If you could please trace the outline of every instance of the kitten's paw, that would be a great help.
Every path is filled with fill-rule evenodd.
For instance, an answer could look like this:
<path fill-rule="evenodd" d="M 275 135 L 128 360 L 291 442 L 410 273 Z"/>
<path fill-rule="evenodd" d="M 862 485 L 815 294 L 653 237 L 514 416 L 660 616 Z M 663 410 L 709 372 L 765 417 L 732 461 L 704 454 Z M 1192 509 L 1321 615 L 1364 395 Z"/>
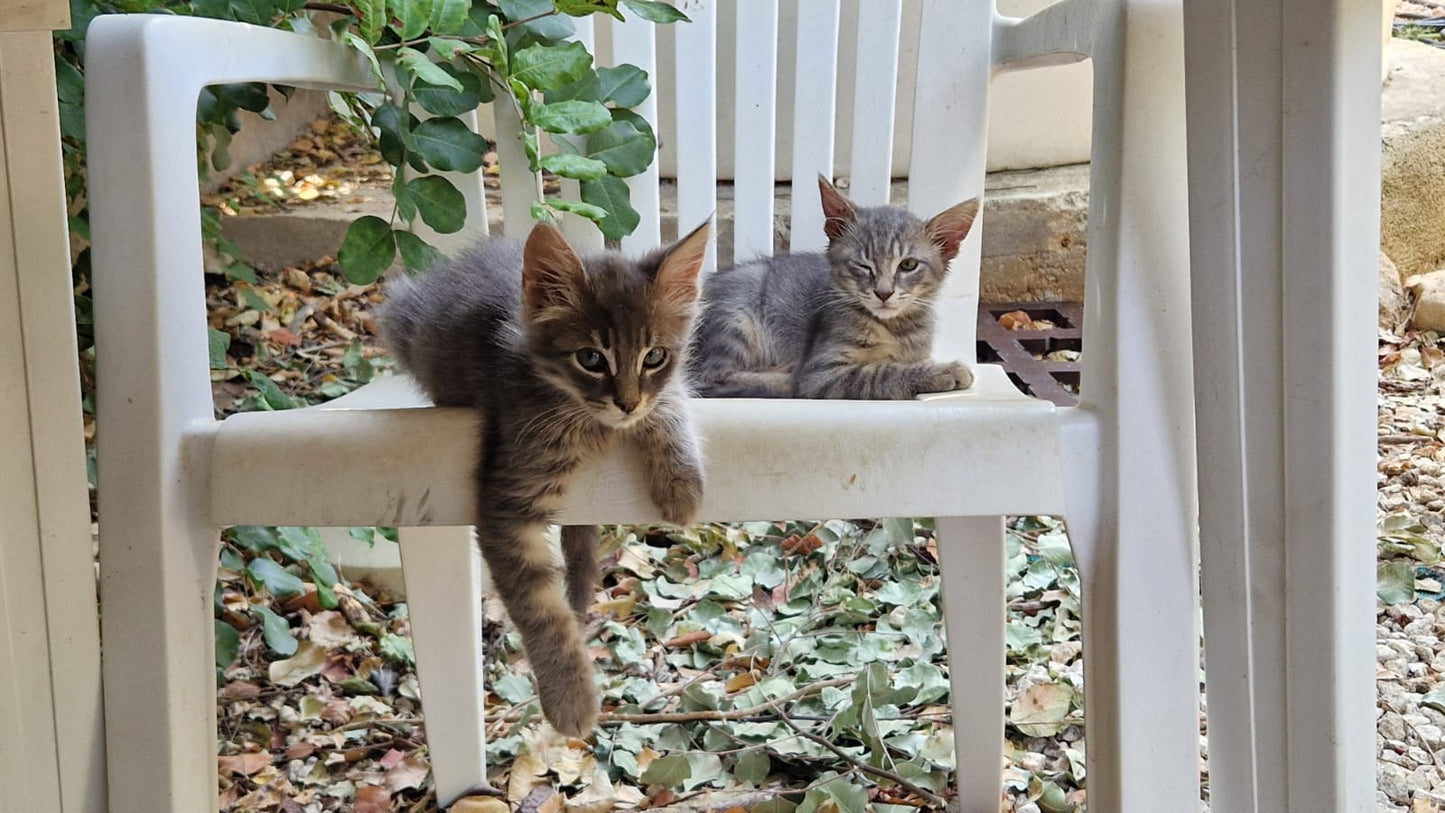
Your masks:
<path fill-rule="evenodd" d="M 544 716 L 554 729 L 565 735 L 577 738 L 585 738 L 590 736 L 595 726 L 599 707 L 599 699 L 594 685 L 592 664 L 584 648 L 574 660 L 578 660 L 568 668 L 555 672 L 545 679 L 537 674 L 538 692 Z"/>
<path fill-rule="evenodd" d="M 674 466 L 662 469 L 653 474 L 651 481 L 651 495 L 663 518 L 669 524 L 684 526 L 691 524 L 696 520 L 703 494 L 703 477 L 699 468 Z"/>
<path fill-rule="evenodd" d="M 928 383 L 929 387 L 925 392 L 947 392 L 965 389 L 971 386 L 974 380 L 974 376 L 971 370 L 963 364 L 958 362 L 937 364 L 935 370 Z"/>

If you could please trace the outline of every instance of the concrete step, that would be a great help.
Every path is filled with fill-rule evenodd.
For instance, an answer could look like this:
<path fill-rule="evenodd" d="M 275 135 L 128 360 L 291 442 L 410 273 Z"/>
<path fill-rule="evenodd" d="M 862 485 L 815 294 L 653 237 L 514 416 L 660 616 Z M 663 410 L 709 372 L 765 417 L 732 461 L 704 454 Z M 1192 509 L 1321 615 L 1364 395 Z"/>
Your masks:
<path fill-rule="evenodd" d="M 981 290 L 985 302 L 1033 300 L 1078 301 L 1082 300 L 1087 204 L 1088 165 L 1072 165 L 1039 170 L 995 172 L 987 175 L 984 207 Z M 390 218 L 393 202 L 386 188 L 368 187 L 344 203 L 322 204 L 223 218 L 222 233 L 236 242 L 245 261 L 262 269 L 275 270 L 335 253 L 350 222 L 364 214 Z M 718 185 L 719 260 L 724 265 L 731 264 L 734 203 L 731 184 Z M 787 184 L 780 184 L 775 197 L 775 250 L 786 250 L 789 239 L 790 201 Z M 677 229 L 676 185 L 665 181 L 661 191 L 663 236 L 673 238 Z M 488 189 L 491 232 L 498 233 L 502 225 L 500 201 L 495 190 Z M 906 201 L 907 181 L 894 182 L 891 197 L 896 204 Z"/>

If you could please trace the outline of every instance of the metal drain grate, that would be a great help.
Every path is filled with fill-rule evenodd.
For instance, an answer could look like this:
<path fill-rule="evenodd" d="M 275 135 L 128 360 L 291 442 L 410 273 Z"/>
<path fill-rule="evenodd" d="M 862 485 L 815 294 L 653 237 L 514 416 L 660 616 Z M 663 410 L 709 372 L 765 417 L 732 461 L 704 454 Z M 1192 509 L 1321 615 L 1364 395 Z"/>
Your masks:
<path fill-rule="evenodd" d="M 1077 402 L 1080 373 L 1078 353 L 1082 351 L 1082 306 L 1077 303 L 1026 302 L 1022 303 L 993 303 L 981 305 L 978 312 L 977 335 L 977 362 L 999 364 L 1022 391 L 1062 406 L 1070 406 Z M 1001 316 L 1020 311 L 1026 313 L 1031 321 L 1028 328 L 1011 330 L 999 322 Z M 1053 326 L 1041 329 L 1032 325 L 1040 320 Z M 1070 356 L 1074 360 L 1060 360 L 1059 356 Z"/>

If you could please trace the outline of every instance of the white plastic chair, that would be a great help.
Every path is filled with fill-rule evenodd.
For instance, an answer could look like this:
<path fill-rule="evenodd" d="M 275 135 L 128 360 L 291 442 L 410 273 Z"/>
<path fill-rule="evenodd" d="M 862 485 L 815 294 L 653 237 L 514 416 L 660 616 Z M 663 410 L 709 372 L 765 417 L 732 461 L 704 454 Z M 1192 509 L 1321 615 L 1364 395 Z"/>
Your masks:
<path fill-rule="evenodd" d="M 1063 409 L 1019 394 L 999 368 L 981 365 L 972 391 L 899 402 L 717 400 L 697 405 L 709 463 L 703 516 L 711 520 L 844 516 L 936 516 L 941 549 L 962 811 L 999 809 L 1004 707 L 1003 516 L 1024 513 L 1065 514 L 1084 586 L 1089 802 L 1093 811 L 1186 809 L 1198 799 L 1198 655 L 1180 10 L 1177 0 L 1066 0 L 1022 21 L 996 16 L 991 3 L 928 0 L 923 6 L 908 205 L 925 216 L 983 191 L 987 93 L 993 72 L 1094 58 L 1094 110 L 1085 372 L 1079 407 Z M 381 382 L 326 407 L 213 419 L 207 368 L 199 225 L 191 161 L 195 96 L 205 83 L 264 80 L 304 86 L 359 87 L 370 83 L 360 58 L 331 43 L 239 25 L 173 17 L 97 18 L 89 37 L 90 172 L 99 359 L 102 599 L 112 809 L 194 811 L 215 805 L 211 598 L 218 528 L 229 524 L 402 525 L 402 549 L 426 711 L 437 793 L 444 803 L 483 778 L 478 567 L 464 528 L 472 516 L 473 415 L 427 407 L 402 379 Z M 736 255 L 772 250 L 775 2 L 752 2 L 739 21 L 737 130 Z M 677 26 L 676 102 L 679 222 L 700 222 L 716 205 L 716 15 L 734 13 L 734 4 L 689 2 L 693 23 Z M 795 121 L 795 249 L 822 245 L 813 175 L 831 172 L 837 1 L 805 3 Z M 886 200 L 899 2 L 860 3 L 859 53 L 874 66 L 860 73 L 850 195 L 864 205 Z M 561 519 L 570 523 L 641 523 L 658 519 L 628 455 L 619 452 L 580 473 Z M 937 357 L 973 359 L 980 228 L 965 243 L 942 301 Z M 516 121 L 498 106 L 504 209 L 512 229 L 524 228 L 536 184 L 521 173 Z M 622 248 L 635 252 L 660 241 L 656 175 L 650 171 L 630 183 L 643 223 Z M 657 72 L 650 24 L 612 26 L 614 56 Z M 601 243 L 590 225 L 573 222 L 568 235 L 584 248 Z"/>

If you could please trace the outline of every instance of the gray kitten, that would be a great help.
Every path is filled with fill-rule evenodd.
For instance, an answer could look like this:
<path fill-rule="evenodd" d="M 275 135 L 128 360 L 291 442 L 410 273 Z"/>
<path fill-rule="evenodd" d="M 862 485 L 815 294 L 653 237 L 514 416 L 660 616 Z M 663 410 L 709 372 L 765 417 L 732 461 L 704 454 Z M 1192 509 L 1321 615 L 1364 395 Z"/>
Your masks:
<path fill-rule="evenodd" d="M 464 256 L 417 279 L 394 282 L 378 319 L 387 347 L 439 406 L 477 406 L 483 417 L 477 480 L 476 538 L 507 612 L 520 631 L 546 719 L 561 733 L 582 738 L 592 731 L 599 706 L 591 662 L 580 628 L 597 581 L 596 527 L 569 527 L 562 534 L 569 595 L 564 600 L 544 533 L 559 507 L 570 477 L 577 466 L 622 438 L 639 448 L 652 497 L 666 521 L 684 525 L 693 519 L 701 500 L 703 480 L 699 444 L 688 415 L 683 377 L 709 223 L 677 242 L 633 262 L 611 252 L 579 259 L 555 227 L 535 225 L 524 247 L 515 240 L 491 239 Z"/>
<path fill-rule="evenodd" d="M 711 397 L 788 397 L 854 399 L 908 399 L 922 393 L 964 389 L 973 382 L 972 372 L 960 362 L 941 363 L 930 360 L 934 321 L 933 300 L 943 284 L 949 265 L 979 211 L 977 198 L 959 204 L 925 222 L 899 207 L 858 208 L 820 175 L 819 184 L 829 245 L 825 252 L 792 254 L 757 260 L 713 275 L 703 286 L 704 312 L 696 331 L 689 377 L 699 394 Z"/>

